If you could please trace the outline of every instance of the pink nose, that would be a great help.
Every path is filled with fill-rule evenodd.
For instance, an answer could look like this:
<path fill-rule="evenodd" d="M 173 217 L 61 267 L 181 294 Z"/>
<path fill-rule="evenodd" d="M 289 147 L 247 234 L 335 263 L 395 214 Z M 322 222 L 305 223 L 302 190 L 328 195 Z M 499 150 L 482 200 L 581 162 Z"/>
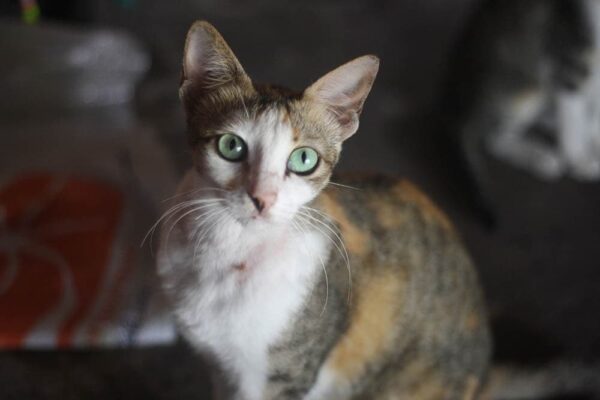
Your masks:
<path fill-rule="evenodd" d="M 275 192 L 258 193 L 252 194 L 248 191 L 248 195 L 255 207 L 259 213 L 263 213 L 267 211 L 272 207 L 275 202 L 277 198 L 277 193 Z"/>

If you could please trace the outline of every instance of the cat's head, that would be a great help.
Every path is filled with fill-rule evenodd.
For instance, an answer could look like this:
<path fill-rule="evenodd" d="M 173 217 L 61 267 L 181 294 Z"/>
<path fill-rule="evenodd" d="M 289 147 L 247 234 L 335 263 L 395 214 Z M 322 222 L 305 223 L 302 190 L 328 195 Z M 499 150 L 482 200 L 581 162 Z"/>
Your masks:
<path fill-rule="evenodd" d="M 375 56 L 363 56 L 339 67 L 321 78 L 301 93 L 274 86 L 253 83 L 225 41 L 212 25 L 203 21 L 194 23 L 189 31 L 185 45 L 180 95 L 186 114 L 196 171 L 208 186 L 217 188 L 216 194 L 224 199 L 231 214 L 240 221 L 260 220 L 273 221 L 289 219 L 301 206 L 311 201 L 327 184 L 340 153 L 342 143 L 357 131 L 361 110 L 378 71 L 379 61 Z"/>

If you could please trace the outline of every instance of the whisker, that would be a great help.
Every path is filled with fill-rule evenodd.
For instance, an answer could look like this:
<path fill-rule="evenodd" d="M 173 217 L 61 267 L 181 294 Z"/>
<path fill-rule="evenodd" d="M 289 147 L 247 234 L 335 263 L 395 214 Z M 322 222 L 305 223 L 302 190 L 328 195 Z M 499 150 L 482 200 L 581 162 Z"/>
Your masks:
<path fill-rule="evenodd" d="M 188 215 L 208 208 L 212 208 L 216 205 L 214 204 L 206 204 L 188 211 L 187 211 L 177 218 L 177 220 L 171 225 L 167 234 L 165 238 L 165 242 L 166 246 L 168 246 L 170 237 L 171 234 L 176 225 L 184 218 Z M 204 213 L 199 216 L 195 217 L 196 220 L 205 215 L 209 214 L 211 211 L 210 209 L 209 211 Z"/>
<path fill-rule="evenodd" d="M 248 119 L 250 119 L 250 115 L 248 110 L 244 101 L 244 98 L 240 88 L 239 87 L 236 93 L 237 93 L 242 105 L 246 115 L 247 120 Z"/>
<path fill-rule="evenodd" d="M 152 251 L 153 239 L 154 233 L 157 228 L 163 221 L 167 221 L 176 213 L 184 208 L 202 204 L 215 203 L 223 201 L 222 199 L 198 199 L 194 200 L 185 201 L 173 206 L 162 215 L 152 226 L 148 231 L 144 237 L 141 243 L 140 247 L 143 247 L 149 236 L 150 240 L 151 249 Z"/>
<path fill-rule="evenodd" d="M 200 224 L 196 234 L 200 234 L 196 241 L 195 241 L 193 258 L 194 262 L 197 260 L 197 252 L 200 246 L 202 241 L 211 230 L 223 219 L 226 212 L 226 209 L 221 209 L 209 216 Z M 202 225 L 209 222 L 209 219 L 211 219 L 214 218 L 212 224 L 205 229 L 201 229 Z"/>
<path fill-rule="evenodd" d="M 220 188 L 212 187 L 202 187 L 204 188 L 200 188 L 180 193 L 176 194 L 161 201 L 162 202 L 167 202 L 176 198 L 182 197 L 182 196 L 194 194 L 203 191 L 212 191 L 225 192 L 227 193 L 229 191 Z"/>
<path fill-rule="evenodd" d="M 344 243 L 340 236 L 332 229 L 326 224 L 322 221 L 308 214 L 298 211 L 298 215 L 302 217 L 304 221 L 320 232 L 331 241 L 338 251 L 345 262 L 348 273 L 348 302 L 350 302 L 352 295 L 352 277 L 350 265 L 350 259 Z M 323 229 L 319 228 L 319 226 L 312 223 L 305 218 L 309 218 L 326 228 L 335 235 L 339 242 L 339 243 L 331 238 Z"/>
<path fill-rule="evenodd" d="M 310 212 L 312 212 L 323 218 L 327 220 L 327 221 L 337 232 L 341 234 L 341 232 L 337 226 L 337 225 L 334 219 L 324 212 L 321 211 L 315 208 L 314 208 L 307 206 L 302 206 L 301 209 Z"/>
<path fill-rule="evenodd" d="M 174 215 L 179 211 L 187 207 L 191 207 L 195 205 L 195 201 L 186 201 L 188 202 L 183 202 L 172 207 L 163 214 L 152 226 L 148 231 L 144 237 L 141 243 L 140 247 L 144 247 L 143 246 L 150 235 L 150 240 L 151 252 L 153 247 L 153 240 L 154 234 L 158 226 L 164 221 L 166 222 Z"/>
<path fill-rule="evenodd" d="M 302 223 L 309 223 L 311 222 L 305 220 L 301 215 L 297 213 L 298 210 L 287 209 L 277 210 L 280 215 L 292 216 L 290 223 L 295 230 L 302 235 L 306 235 L 307 231 L 302 228 Z M 328 304 L 329 290 L 329 280 L 327 271 L 324 260 L 319 253 L 318 257 L 322 267 L 325 276 L 326 290 L 326 294 L 325 299 L 322 310 L 320 314 L 320 318 L 324 313 Z M 326 233 L 319 229 L 315 227 L 311 224 L 311 226 L 329 239 L 335 246 L 335 243 Z M 305 237 L 303 237 L 304 240 L 302 241 L 304 249 L 307 255 L 311 254 L 307 246 Z M 343 258 L 343 255 L 338 247 L 338 249 Z"/>
<path fill-rule="evenodd" d="M 200 223 L 192 236 L 196 236 L 197 232 L 201 230 L 203 225 L 205 225 L 209 218 L 216 214 L 222 213 L 223 209 L 218 209 L 216 210 L 212 209 L 208 211 L 203 213 L 202 215 L 206 216 L 205 220 Z M 165 250 L 169 259 L 171 259 L 171 256 L 169 252 L 169 240 L 167 236 L 165 243 Z"/>
<path fill-rule="evenodd" d="M 329 291 L 329 280 L 325 264 L 321 256 L 319 254 L 318 256 L 319 260 L 322 266 L 322 269 L 324 273 L 326 286 L 326 294 L 325 299 L 322 310 L 319 316 L 320 317 L 322 317 L 326 309 L 328 303 Z M 304 231 L 300 225 L 299 225 L 301 221 L 300 222 L 299 220 L 297 225 L 293 220 L 291 222 L 298 230 L 300 234 L 306 235 L 306 231 Z M 304 246 L 307 253 L 308 254 L 309 252 L 305 241 L 303 241 Z"/>
<path fill-rule="evenodd" d="M 329 180 L 328 185 L 332 185 L 338 187 L 343 188 L 360 191 L 361 190 L 363 189 L 343 184 L 341 184 L 336 182 L 330 181 Z"/>
<path fill-rule="evenodd" d="M 324 218 L 328 220 L 328 224 L 312 216 L 309 216 L 310 218 L 324 226 L 330 231 L 334 234 L 337 239 L 342 247 L 344 252 L 343 258 L 345 258 L 346 266 L 348 271 L 349 287 L 348 301 L 352 300 L 351 299 L 352 291 L 352 279 L 350 258 L 348 253 L 344 242 L 342 238 L 342 233 L 335 222 L 330 216 L 323 212 L 317 209 L 306 206 L 304 206 L 300 209 L 311 211 L 316 213 Z"/>
<path fill-rule="evenodd" d="M 329 230 L 338 240 L 340 244 L 344 250 L 344 252 L 343 256 L 348 263 L 350 262 L 350 258 L 340 234 L 336 230 L 332 229 L 330 225 L 313 216 L 308 213 L 303 212 L 299 210 L 298 212 L 299 214 L 309 218 L 317 223 L 321 224 L 323 226 Z"/>

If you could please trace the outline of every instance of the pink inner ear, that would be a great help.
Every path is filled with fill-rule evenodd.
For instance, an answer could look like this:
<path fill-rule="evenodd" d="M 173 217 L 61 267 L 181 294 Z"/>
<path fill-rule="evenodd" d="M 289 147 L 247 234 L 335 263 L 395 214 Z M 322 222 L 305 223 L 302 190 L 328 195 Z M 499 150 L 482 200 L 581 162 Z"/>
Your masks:
<path fill-rule="evenodd" d="M 187 79 L 197 82 L 202 82 L 216 78 L 217 72 L 228 75 L 228 68 L 223 68 L 227 63 L 225 56 L 216 52 L 214 48 L 215 45 L 214 40 L 204 29 L 196 28 L 189 35 L 185 50 L 184 61 L 184 71 Z M 221 65 L 218 71 L 213 67 Z"/>
<path fill-rule="evenodd" d="M 353 112 L 360 113 L 362 106 L 371 87 L 371 82 L 367 79 L 364 76 L 357 84 L 344 89 L 333 98 L 331 100 L 332 107 Z"/>
<path fill-rule="evenodd" d="M 341 66 L 324 76 L 307 89 L 306 93 L 327 106 L 335 115 L 344 130 L 343 135 L 344 139 L 353 134 L 358 127 L 358 116 L 361 112 L 363 104 L 371 88 L 378 70 L 379 61 L 375 56 L 363 56 Z"/>
<path fill-rule="evenodd" d="M 234 82 L 247 84 L 249 80 L 235 56 L 224 40 L 212 25 L 204 22 L 199 22 L 194 24 L 188 33 L 184 53 L 184 71 L 185 79 L 197 83 L 206 88 L 215 88 L 222 85 Z"/>
<path fill-rule="evenodd" d="M 355 121 L 355 116 L 357 113 L 351 103 L 348 103 L 348 105 L 344 107 L 338 106 L 330 106 L 329 108 L 335 115 L 338 122 L 341 126 L 347 126 Z"/>
<path fill-rule="evenodd" d="M 196 43 L 199 39 L 190 37 L 186 50 L 184 66 L 184 70 L 187 80 L 194 76 L 198 76 L 202 74 L 201 61 L 202 57 L 202 53 L 199 48 L 200 46 Z"/>

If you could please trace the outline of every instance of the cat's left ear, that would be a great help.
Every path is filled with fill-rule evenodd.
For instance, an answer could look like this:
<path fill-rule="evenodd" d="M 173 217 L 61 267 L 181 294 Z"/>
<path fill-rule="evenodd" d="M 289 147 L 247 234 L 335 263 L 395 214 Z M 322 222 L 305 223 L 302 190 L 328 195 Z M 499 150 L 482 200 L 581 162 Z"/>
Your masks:
<path fill-rule="evenodd" d="M 379 58 L 370 54 L 353 60 L 328 73 L 306 89 L 305 96 L 326 106 L 335 118 L 341 129 L 341 139 L 345 140 L 351 136 L 357 131 L 359 124 L 359 117 L 364 103 L 371 89 L 379 68 Z"/>

